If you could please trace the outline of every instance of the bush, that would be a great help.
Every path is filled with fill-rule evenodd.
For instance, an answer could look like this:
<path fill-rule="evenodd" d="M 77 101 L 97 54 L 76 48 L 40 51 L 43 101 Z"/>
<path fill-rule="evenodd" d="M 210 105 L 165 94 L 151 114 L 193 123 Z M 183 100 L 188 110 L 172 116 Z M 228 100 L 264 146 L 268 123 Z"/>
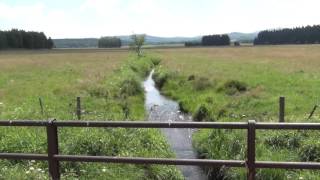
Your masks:
<path fill-rule="evenodd" d="M 127 79 L 123 80 L 120 85 L 120 95 L 123 96 L 132 96 L 137 95 L 143 92 L 143 90 L 139 80 L 137 78 L 133 77 L 127 77 Z"/>
<path fill-rule="evenodd" d="M 195 75 L 191 75 L 188 77 L 188 81 L 196 80 L 195 79 Z"/>
<path fill-rule="evenodd" d="M 233 95 L 240 92 L 243 92 L 247 91 L 247 85 L 246 83 L 235 80 L 230 80 L 225 83 L 224 83 L 223 87 L 218 90 L 221 91 L 225 91 L 225 93 L 229 95 Z"/>
<path fill-rule="evenodd" d="M 197 150 L 202 158 L 211 159 L 245 159 L 246 147 L 245 138 L 245 133 L 240 130 L 228 130 L 216 129 L 214 130 L 201 130 L 197 132 L 193 136 L 193 140 L 194 146 Z M 208 175 L 209 179 L 243 179 L 239 177 L 239 172 L 234 173 L 232 172 L 233 168 L 231 169 L 221 166 L 223 167 L 209 167 L 205 169 Z M 235 175 L 237 177 L 232 177 Z"/>
<path fill-rule="evenodd" d="M 209 111 L 205 105 L 201 104 L 202 105 L 198 106 L 193 116 L 193 118 L 195 121 L 199 121 L 208 120 L 210 115 L 209 112 Z"/>
<path fill-rule="evenodd" d="M 209 79 L 204 77 L 200 77 L 200 78 L 194 80 L 192 86 L 193 84 L 193 88 L 198 91 L 206 89 L 212 86 L 212 84 Z"/>
<path fill-rule="evenodd" d="M 273 133 L 266 138 L 264 143 L 267 145 L 272 147 L 273 148 L 281 148 L 294 149 L 299 147 L 301 143 L 302 138 L 297 133 L 293 132 L 289 132 L 285 133 L 281 132 L 276 132 L 274 133 Z"/>
<path fill-rule="evenodd" d="M 134 58 L 130 59 L 128 63 L 131 70 L 137 73 L 138 76 L 139 74 L 139 77 L 143 78 L 148 75 L 151 69 L 152 69 L 154 65 L 152 59 L 151 61 L 151 57 L 145 56 L 144 57 L 136 58 Z"/>
<path fill-rule="evenodd" d="M 169 79 L 170 75 L 168 71 L 165 71 L 161 69 L 159 69 L 153 74 L 153 78 L 157 87 L 160 89 L 162 88 L 167 81 Z"/>
<path fill-rule="evenodd" d="M 186 103 L 182 101 L 178 101 L 179 109 L 181 112 L 187 113 L 188 111 L 187 106 L 186 108 Z"/>
<path fill-rule="evenodd" d="M 300 148 L 299 153 L 299 154 L 301 161 L 311 161 L 320 162 L 320 143 L 317 139 L 313 141 L 308 141 Z"/>
<path fill-rule="evenodd" d="M 161 59 L 157 57 L 151 57 L 150 59 L 154 66 L 156 66 L 160 64 L 161 63 Z"/>

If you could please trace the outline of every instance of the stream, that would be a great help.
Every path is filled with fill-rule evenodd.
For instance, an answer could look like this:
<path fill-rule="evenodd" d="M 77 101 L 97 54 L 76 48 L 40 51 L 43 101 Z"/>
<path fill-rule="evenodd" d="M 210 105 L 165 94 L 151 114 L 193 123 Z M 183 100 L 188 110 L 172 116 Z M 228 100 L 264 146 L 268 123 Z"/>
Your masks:
<path fill-rule="evenodd" d="M 145 91 L 145 96 L 146 98 L 145 103 L 145 107 L 148 113 L 148 121 L 165 121 L 169 122 L 180 121 L 192 121 L 191 116 L 180 112 L 178 103 L 165 97 L 166 96 L 161 95 L 158 89 L 156 88 L 155 83 L 152 77 L 154 70 L 152 70 L 148 77 L 143 84 Z M 197 155 L 192 146 L 192 137 L 193 129 L 178 129 L 174 128 L 172 129 L 162 129 L 162 131 L 166 137 L 168 142 L 170 145 L 177 158 L 197 159 Z M 186 180 L 203 180 L 207 179 L 204 171 L 200 167 L 194 166 L 178 166 L 182 172 Z"/>

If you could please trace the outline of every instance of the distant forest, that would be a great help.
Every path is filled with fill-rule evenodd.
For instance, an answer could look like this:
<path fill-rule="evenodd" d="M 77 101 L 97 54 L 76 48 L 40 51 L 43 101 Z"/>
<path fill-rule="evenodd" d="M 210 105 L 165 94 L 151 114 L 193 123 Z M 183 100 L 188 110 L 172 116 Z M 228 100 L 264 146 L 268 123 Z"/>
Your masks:
<path fill-rule="evenodd" d="M 271 44 L 269 45 L 286 44 L 309 44 L 320 43 L 320 25 L 313 25 L 315 26 L 310 26 L 294 28 L 290 29 L 288 28 L 276 30 L 267 30 L 259 32 L 257 37 L 255 38 L 254 43 L 256 45 L 266 45 Z"/>
<path fill-rule="evenodd" d="M 51 38 L 47 38 L 46 35 L 42 32 L 27 31 L 15 29 L 13 29 L 9 31 L 0 31 L 0 49 L 50 49 L 54 47 L 54 44 Z"/>
<path fill-rule="evenodd" d="M 228 35 L 227 34 L 224 34 L 220 35 L 207 35 L 202 37 L 201 42 L 194 41 L 186 42 L 185 45 L 186 47 L 197 46 L 225 46 L 230 45 L 230 39 Z"/>
<path fill-rule="evenodd" d="M 122 44 L 121 39 L 117 37 L 101 37 L 98 42 L 98 47 L 101 48 L 120 48 Z"/>

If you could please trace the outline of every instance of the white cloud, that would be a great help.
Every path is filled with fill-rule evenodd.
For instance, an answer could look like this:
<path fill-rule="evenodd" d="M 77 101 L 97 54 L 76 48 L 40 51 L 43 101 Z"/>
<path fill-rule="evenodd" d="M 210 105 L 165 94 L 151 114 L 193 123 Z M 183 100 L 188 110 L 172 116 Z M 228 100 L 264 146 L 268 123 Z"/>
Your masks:
<path fill-rule="evenodd" d="M 19 4 L 13 5 L 0 1 L 0 15 L 1 27 L 6 29 L 15 28 L 30 30 L 43 31 L 48 35 L 55 38 L 70 37 L 98 37 L 104 35 L 117 35 L 134 33 L 146 33 L 154 35 L 169 36 L 191 36 L 204 34 L 221 33 L 235 31 L 251 32 L 268 28 L 289 27 L 300 25 L 315 24 L 319 24 L 320 14 L 317 9 L 320 5 L 320 1 L 316 0 L 272 0 L 266 1 L 244 0 L 225 0 L 221 1 L 213 0 L 201 0 L 197 1 L 189 0 L 177 0 L 173 1 L 167 0 L 86 0 L 77 4 L 72 4 L 73 7 L 56 6 L 52 7 L 48 4 L 39 2 L 34 4 L 24 5 Z M 53 1 L 53 3 L 62 3 Z"/>

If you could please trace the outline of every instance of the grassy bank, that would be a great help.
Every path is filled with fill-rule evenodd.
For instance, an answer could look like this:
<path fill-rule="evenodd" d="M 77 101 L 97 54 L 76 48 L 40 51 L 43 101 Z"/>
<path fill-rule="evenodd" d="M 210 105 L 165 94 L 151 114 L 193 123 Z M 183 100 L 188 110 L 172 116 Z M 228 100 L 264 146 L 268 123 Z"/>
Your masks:
<path fill-rule="evenodd" d="M 278 96 L 285 96 L 287 100 L 286 105 L 286 121 L 293 122 L 319 122 L 319 111 L 311 119 L 307 120 L 310 111 L 318 102 L 320 89 L 318 85 L 320 76 L 319 70 L 320 46 L 274 46 L 227 48 L 190 48 L 175 50 L 154 50 L 153 52 L 162 57 L 162 64 L 157 68 L 154 77 L 156 82 L 162 93 L 178 101 L 182 111 L 191 113 L 195 121 L 246 121 L 250 119 L 267 122 L 271 121 L 278 122 Z M 319 161 L 319 147 L 318 132 L 290 131 L 258 131 L 257 138 L 257 160 L 288 161 Z M 193 135 L 194 147 L 198 150 L 200 157 L 219 159 L 245 159 L 246 139 L 244 131 L 214 130 L 201 130 Z M 296 179 L 300 178 L 309 179 L 317 179 L 320 174 L 315 171 L 292 171 L 270 169 L 266 170 L 258 170 L 258 179 Z M 217 177 L 231 179 L 245 179 L 245 171 L 238 169 L 231 169 L 219 168 L 217 169 L 208 169 L 212 178 Z"/>
<path fill-rule="evenodd" d="M 151 57 L 137 58 L 125 52 L 93 52 L 69 51 L 35 51 L 1 52 L 0 57 L 0 119 L 42 119 L 55 118 L 59 120 L 75 119 L 75 97 L 79 96 L 82 98 L 83 112 L 82 118 L 88 120 L 121 120 L 125 119 L 132 120 L 143 120 L 145 115 L 144 106 L 144 96 L 141 82 L 153 66 L 155 61 Z M 160 131 L 147 129 L 71 128 L 61 128 L 59 132 L 60 153 L 67 154 L 152 157 L 174 157 Z M 181 173 L 173 166 L 157 166 L 110 164 L 96 163 L 61 163 L 61 170 L 63 179 L 168 179 L 182 179 Z M 44 128 L 0 128 L 0 152 L 13 152 L 46 153 L 46 134 Z M 48 179 L 48 170 L 47 163 L 36 161 L 11 161 L 1 160 L 0 165 L 0 179 Z M 42 97 L 44 104 L 44 114 L 41 113 L 37 97 Z"/>

